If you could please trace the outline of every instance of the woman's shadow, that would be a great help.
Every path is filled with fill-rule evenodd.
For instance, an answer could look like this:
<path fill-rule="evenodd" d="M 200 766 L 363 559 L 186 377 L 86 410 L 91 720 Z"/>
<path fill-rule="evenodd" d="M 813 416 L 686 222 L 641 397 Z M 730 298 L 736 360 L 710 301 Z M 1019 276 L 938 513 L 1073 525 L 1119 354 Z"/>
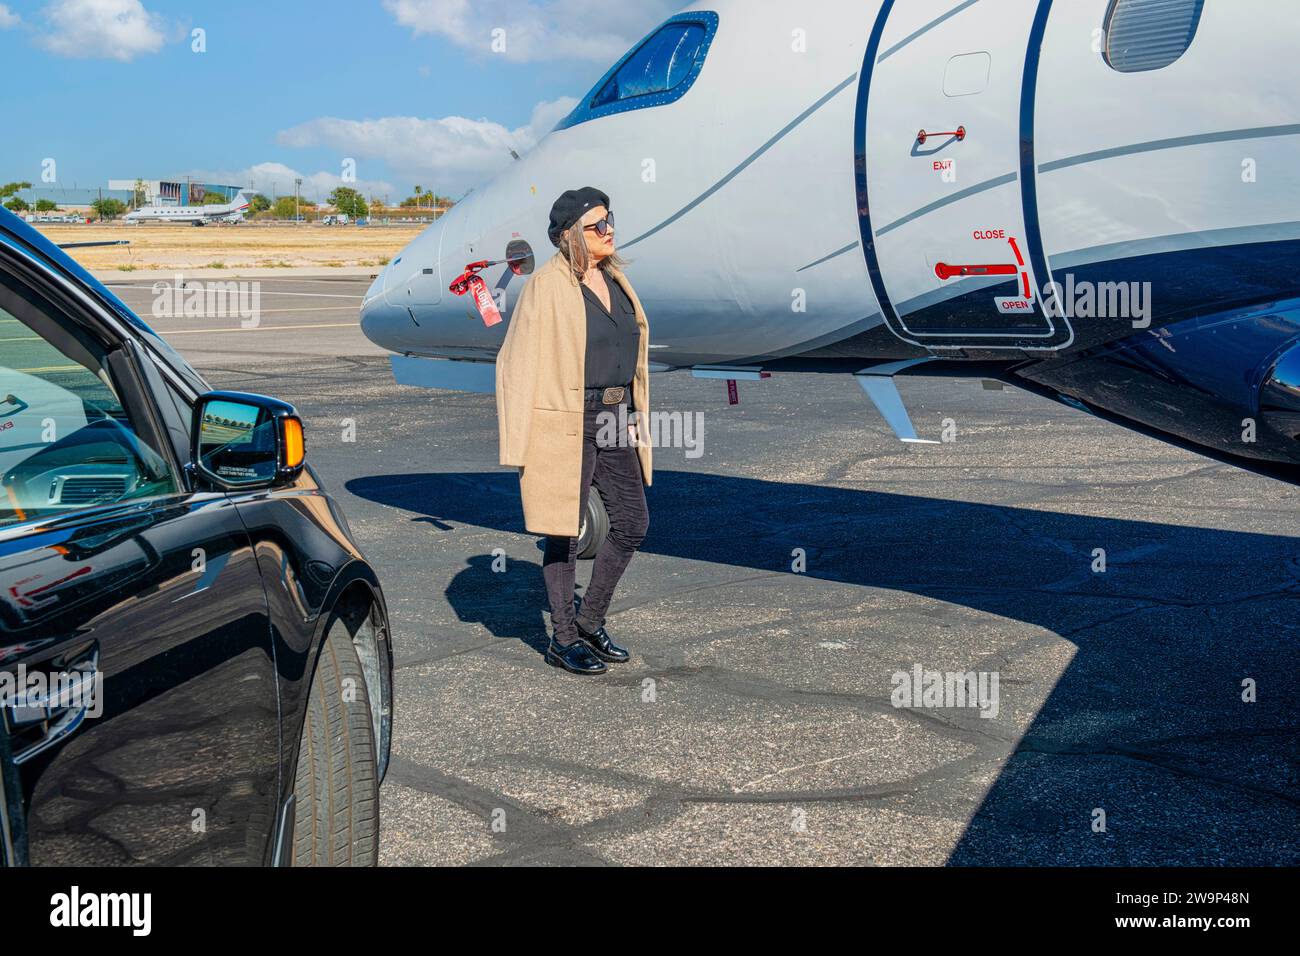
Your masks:
<path fill-rule="evenodd" d="M 446 599 L 462 622 L 480 624 L 494 637 L 516 639 L 543 655 L 550 640 L 549 606 L 540 562 L 487 554 L 468 557 L 464 568 L 455 574 L 445 590 Z M 580 594 L 582 586 L 580 581 L 577 586 Z"/>

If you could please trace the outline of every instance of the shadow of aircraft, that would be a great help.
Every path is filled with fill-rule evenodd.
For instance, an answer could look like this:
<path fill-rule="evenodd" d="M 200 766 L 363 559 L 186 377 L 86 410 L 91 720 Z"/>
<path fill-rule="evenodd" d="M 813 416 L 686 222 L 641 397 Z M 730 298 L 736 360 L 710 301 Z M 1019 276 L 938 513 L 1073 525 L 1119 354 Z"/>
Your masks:
<path fill-rule="evenodd" d="M 652 520 L 642 552 L 772 572 L 789 571 L 793 547 L 806 549 L 808 577 L 912 594 L 1043 627 L 1075 644 L 1077 651 L 982 800 L 949 858 L 949 864 L 1145 864 L 1265 865 L 1300 862 L 1300 722 L 1294 702 L 1300 670 L 1300 538 L 1007 507 L 897 494 L 658 469 L 647 493 Z M 348 482 L 350 493 L 413 513 L 440 529 L 462 525 L 524 533 L 517 478 L 513 471 L 372 476 Z M 538 565 L 514 605 L 502 608 L 500 590 L 484 582 L 489 557 L 473 558 L 446 594 L 463 619 L 481 620 L 492 632 L 545 643 L 545 594 Z M 1093 573 L 1094 548 L 1106 550 L 1107 573 Z M 1242 701 L 1245 680 L 1256 682 L 1257 702 Z"/>

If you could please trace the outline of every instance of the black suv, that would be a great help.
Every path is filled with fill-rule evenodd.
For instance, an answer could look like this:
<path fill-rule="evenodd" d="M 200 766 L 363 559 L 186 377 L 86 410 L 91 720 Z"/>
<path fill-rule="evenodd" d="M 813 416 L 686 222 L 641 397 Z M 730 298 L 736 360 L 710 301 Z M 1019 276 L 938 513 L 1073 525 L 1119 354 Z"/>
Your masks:
<path fill-rule="evenodd" d="M 342 512 L 304 461 L 302 422 L 291 405 L 262 396 L 211 391 L 203 379 L 105 287 L 26 223 L 0 208 L 0 863 L 12 865 L 219 864 L 375 864 L 378 851 L 378 787 L 387 766 L 392 722 L 392 662 L 387 611 L 377 576 L 355 545 Z"/>

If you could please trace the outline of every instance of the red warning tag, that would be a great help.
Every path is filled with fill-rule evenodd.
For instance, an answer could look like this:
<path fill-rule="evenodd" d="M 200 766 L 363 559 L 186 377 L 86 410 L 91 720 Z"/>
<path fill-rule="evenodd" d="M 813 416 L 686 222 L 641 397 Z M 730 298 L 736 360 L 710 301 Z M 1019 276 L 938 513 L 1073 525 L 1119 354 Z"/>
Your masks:
<path fill-rule="evenodd" d="M 480 276 L 474 275 L 468 279 L 469 290 L 486 327 L 491 327 L 503 321 L 494 299 L 486 284 Z"/>
<path fill-rule="evenodd" d="M 738 404 L 738 389 L 736 380 L 727 380 L 727 384 L 729 404 L 733 406 Z"/>

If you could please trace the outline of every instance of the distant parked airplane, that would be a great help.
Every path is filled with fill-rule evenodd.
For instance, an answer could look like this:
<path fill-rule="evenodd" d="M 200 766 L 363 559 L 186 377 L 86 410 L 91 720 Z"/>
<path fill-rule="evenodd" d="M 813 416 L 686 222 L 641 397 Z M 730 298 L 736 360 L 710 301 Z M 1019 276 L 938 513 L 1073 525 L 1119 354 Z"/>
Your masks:
<path fill-rule="evenodd" d="M 192 206 L 167 206 L 153 205 L 136 210 L 123 217 L 125 221 L 136 222 L 166 222 L 189 223 L 196 226 L 202 226 L 209 222 L 221 220 L 230 221 L 241 221 L 243 212 L 250 207 L 252 192 L 247 190 L 240 190 L 232 202 L 220 205 Z"/>

